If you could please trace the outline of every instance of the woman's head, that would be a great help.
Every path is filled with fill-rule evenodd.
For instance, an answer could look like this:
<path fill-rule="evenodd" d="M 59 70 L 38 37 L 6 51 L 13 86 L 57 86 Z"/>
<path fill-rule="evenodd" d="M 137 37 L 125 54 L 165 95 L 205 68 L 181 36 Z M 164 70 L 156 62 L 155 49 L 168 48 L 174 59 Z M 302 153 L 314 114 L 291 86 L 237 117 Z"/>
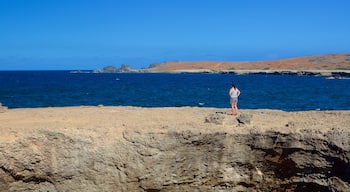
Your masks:
<path fill-rule="evenodd" d="M 235 83 L 233 81 L 231 84 L 231 87 L 236 88 Z"/>

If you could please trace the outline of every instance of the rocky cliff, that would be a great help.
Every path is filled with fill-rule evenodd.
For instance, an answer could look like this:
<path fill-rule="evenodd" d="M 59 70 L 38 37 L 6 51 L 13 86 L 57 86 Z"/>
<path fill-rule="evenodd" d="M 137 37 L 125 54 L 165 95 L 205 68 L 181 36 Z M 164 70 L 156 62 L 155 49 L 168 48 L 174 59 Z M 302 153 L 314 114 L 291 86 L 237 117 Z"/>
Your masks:
<path fill-rule="evenodd" d="M 74 107 L 68 108 L 14 109 L 0 114 L 2 133 L 0 137 L 0 191 L 145 191 L 149 192 L 164 191 L 350 191 L 350 111 L 333 111 L 287 112 L 267 110 L 243 110 L 238 118 L 227 115 L 228 110 L 222 109 L 187 108 L 153 108 L 149 109 L 129 107 Z"/>

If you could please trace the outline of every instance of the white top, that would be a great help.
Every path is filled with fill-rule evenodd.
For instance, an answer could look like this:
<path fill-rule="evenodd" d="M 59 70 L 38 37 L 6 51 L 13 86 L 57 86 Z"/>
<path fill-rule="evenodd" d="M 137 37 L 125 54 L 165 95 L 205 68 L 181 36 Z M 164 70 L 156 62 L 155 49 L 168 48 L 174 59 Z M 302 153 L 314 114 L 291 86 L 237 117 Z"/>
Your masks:
<path fill-rule="evenodd" d="M 232 90 L 231 97 L 238 97 L 238 89 L 233 88 Z"/>

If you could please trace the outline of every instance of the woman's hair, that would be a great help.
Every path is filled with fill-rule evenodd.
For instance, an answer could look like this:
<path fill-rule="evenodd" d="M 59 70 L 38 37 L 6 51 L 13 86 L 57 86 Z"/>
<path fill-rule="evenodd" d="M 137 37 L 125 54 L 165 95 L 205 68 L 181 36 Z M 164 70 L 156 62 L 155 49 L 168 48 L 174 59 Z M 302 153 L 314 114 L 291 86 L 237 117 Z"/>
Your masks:
<path fill-rule="evenodd" d="M 235 88 L 236 90 L 236 87 L 234 83 L 235 82 L 232 82 L 231 87 Z"/>

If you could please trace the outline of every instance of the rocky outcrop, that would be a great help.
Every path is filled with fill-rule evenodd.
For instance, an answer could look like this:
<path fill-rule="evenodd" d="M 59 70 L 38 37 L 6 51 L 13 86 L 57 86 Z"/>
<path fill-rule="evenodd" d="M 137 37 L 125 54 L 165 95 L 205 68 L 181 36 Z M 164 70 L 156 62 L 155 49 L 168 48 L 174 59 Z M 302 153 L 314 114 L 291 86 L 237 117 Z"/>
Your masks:
<path fill-rule="evenodd" d="M 6 106 L 2 106 L 2 103 L 0 103 L 0 113 L 6 112 L 8 108 Z"/>
<path fill-rule="evenodd" d="M 57 132 L 44 132 L 40 135 L 28 137 L 15 143 L 1 146 L 0 169 L 1 180 L 0 185 L 1 191 L 145 191 L 245 191 L 250 190 L 259 191 L 349 191 L 350 176 L 349 145 L 341 142 L 347 141 L 350 135 L 341 133 L 335 130 L 324 134 L 305 130 L 298 134 L 282 134 L 278 132 L 273 132 L 245 134 L 228 134 L 220 132 L 207 134 L 188 131 L 163 134 L 141 134 L 137 132 L 124 132 L 124 140 L 115 142 L 107 146 L 94 146 L 94 142 L 86 138 L 73 138 Z"/>
<path fill-rule="evenodd" d="M 41 128 L 34 132 L 30 132 L 12 141 L 0 141 L 0 191 L 97 191 L 144 191 L 148 192 L 167 191 L 350 191 L 350 134 L 349 127 L 328 129 L 324 131 L 315 129 L 295 129 L 298 131 L 287 131 L 279 128 L 267 130 L 262 130 L 257 127 L 250 127 L 256 120 L 253 114 L 244 114 L 240 117 L 234 118 L 221 111 L 209 114 L 202 119 L 208 127 L 212 126 L 217 128 L 224 125 L 242 128 L 246 131 L 229 132 L 218 129 L 208 131 L 187 123 L 188 128 L 179 129 L 169 124 L 159 124 L 161 131 L 154 131 L 126 129 L 122 131 L 120 137 L 108 140 L 104 139 L 112 132 L 107 132 L 105 136 L 95 136 L 87 132 L 73 134 L 63 131 Z M 284 125 L 287 128 L 299 126 L 297 122 L 290 122 Z M 96 125 L 97 131 L 103 132 L 103 127 Z M 120 128 L 129 126 L 121 123 Z"/>
<path fill-rule="evenodd" d="M 131 67 L 125 64 L 122 64 L 120 68 L 116 68 L 113 66 L 107 66 L 101 69 L 97 69 L 92 72 L 94 73 L 117 73 L 134 72 L 141 72 L 138 70 L 132 69 Z"/>
<path fill-rule="evenodd" d="M 246 75 L 288 75 L 307 76 L 321 76 L 337 78 L 344 78 L 350 77 L 350 70 L 289 70 L 291 71 L 283 70 L 224 70 L 226 71 L 222 71 L 219 73 L 226 74 Z"/>

